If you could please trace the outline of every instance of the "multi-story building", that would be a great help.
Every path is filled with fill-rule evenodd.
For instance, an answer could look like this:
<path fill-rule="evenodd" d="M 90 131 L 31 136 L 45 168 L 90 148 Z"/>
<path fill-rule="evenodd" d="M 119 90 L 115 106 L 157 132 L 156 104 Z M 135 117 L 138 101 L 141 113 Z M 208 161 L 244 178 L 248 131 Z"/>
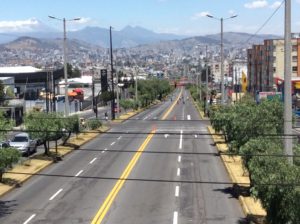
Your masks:
<path fill-rule="evenodd" d="M 211 67 L 212 71 L 211 71 L 214 76 L 215 81 L 216 83 L 220 83 L 221 81 L 221 64 L 222 63 L 218 62 L 215 61 L 211 63 Z M 224 60 L 224 76 L 227 76 L 228 78 L 229 72 L 229 64 L 228 60 Z"/>
<path fill-rule="evenodd" d="M 248 91 L 252 92 L 259 91 L 281 91 L 284 78 L 284 39 L 268 39 L 270 40 L 265 40 L 263 45 L 253 45 L 252 49 L 248 49 L 247 53 L 248 59 Z M 292 76 L 292 80 L 296 81 L 296 80 L 300 81 L 300 38 L 292 38 L 291 66 Z M 296 89 L 296 85 L 292 87 Z"/>

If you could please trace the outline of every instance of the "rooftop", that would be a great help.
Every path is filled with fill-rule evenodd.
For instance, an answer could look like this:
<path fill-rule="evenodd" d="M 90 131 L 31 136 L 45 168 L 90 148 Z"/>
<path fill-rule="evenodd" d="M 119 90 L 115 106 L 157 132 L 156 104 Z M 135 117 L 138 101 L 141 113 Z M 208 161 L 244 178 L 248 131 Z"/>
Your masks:
<path fill-rule="evenodd" d="M 0 67 L 0 74 L 12 74 L 19 73 L 17 74 L 24 73 L 30 73 L 41 72 L 44 70 L 40 69 L 30 66 L 16 66 L 14 67 Z"/>

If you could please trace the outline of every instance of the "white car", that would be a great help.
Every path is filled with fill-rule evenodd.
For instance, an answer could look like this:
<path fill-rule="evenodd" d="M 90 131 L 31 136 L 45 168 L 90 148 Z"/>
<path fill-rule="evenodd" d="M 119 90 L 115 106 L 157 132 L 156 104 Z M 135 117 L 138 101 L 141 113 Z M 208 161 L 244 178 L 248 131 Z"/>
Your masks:
<path fill-rule="evenodd" d="M 23 154 L 29 155 L 32 153 L 36 152 L 37 144 L 38 143 L 34 140 L 30 139 L 29 134 L 27 133 L 20 133 L 16 135 L 15 135 L 13 139 L 10 141 L 9 142 L 9 146 L 13 147 L 17 149 Z"/>

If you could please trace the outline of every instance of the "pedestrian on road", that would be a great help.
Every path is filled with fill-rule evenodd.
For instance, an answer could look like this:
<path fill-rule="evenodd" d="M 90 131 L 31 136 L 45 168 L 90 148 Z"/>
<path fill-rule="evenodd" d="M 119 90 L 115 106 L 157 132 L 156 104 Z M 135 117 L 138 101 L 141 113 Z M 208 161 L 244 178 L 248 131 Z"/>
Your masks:
<path fill-rule="evenodd" d="M 108 120 L 108 116 L 107 112 L 104 113 L 105 119 L 107 122 Z"/>

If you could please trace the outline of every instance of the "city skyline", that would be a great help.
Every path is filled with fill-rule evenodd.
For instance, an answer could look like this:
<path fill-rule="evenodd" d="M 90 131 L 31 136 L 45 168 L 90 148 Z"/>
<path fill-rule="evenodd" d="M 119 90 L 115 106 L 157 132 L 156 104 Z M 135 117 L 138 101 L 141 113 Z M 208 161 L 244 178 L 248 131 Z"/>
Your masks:
<path fill-rule="evenodd" d="M 225 5 L 217 0 L 205 1 L 190 0 L 189 2 L 185 2 L 178 0 L 148 0 L 140 1 L 134 0 L 118 1 L 114 0 L 110 1 L 82 0 L 73 1 L 69 0 L 59 1 L 52 1 L 48 0 L 40 1 L 29 0 L 25 1 L 19 0 L 11 0 L 2 2 L 2 11 L 0 15 L 0 33 L 15 32 L 45 31 L 62 30 L 62 22 L 48 19 L 48 15 L 69 19 L 81 17 L 81 21 L 73 21 L 68 23 L 68 30 L 78 30 L 88 26 L 94 26 L 106 28 L 112 25 L 116 30 L 120 30 L 128 25 L 133 26 L 139 26 L 160 33 L 170 33 L 189 36 L 210 34 L 220 32 L 220 24 L 216 21 L 205 16 L 210 14 L 218 18 L 222 17 L 227 18 L 233 15 L 238 15 L 236 19 L 229 20 L 224 23 L 224 31 L 229 32 L 242 32 L 253 33 L 257 31 L 268 18 L 280 5 L 283 1 L 251 0 L 239 0 L 234 2 L 230 2 Z M 258 33 L 263 34 L 272 34 L 283 35 L 284 6 L 283 4 L 266 26 Z M 298 33 L 300 30 L 300 16 L 295 13 L 300 7 L 300 0 L 292 1 L 292 32 Z"/>

